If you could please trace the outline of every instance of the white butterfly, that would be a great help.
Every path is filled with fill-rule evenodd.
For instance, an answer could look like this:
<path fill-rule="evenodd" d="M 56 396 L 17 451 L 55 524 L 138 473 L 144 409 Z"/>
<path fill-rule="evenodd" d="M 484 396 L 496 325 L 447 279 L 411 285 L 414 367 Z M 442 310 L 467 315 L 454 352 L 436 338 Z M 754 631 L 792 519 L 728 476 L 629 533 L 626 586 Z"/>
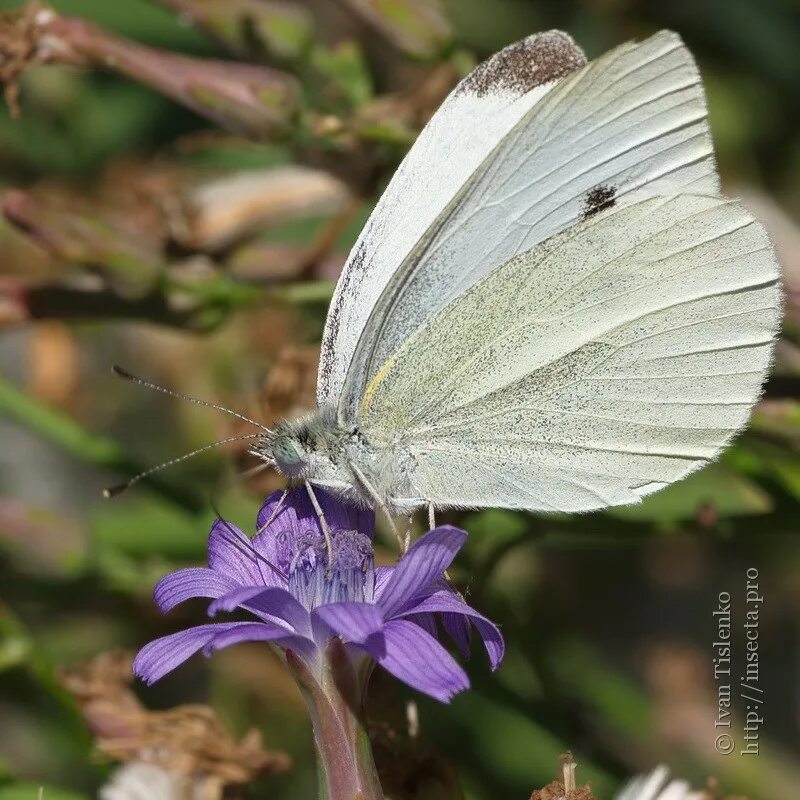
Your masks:
<path fill-rule="evenodd" d="M 479 66 L 458 85 L 419 136 L 372 213 L 343 270 L 327 318 L 318 377 L 318 410 L 300 420 L 281 423 L 253 450 L 289 477 L 400 514 L 419 508 L 494 507 L 577 512 L 634 502 L 710 462 L 743 425 L 760 393 L 780 317 L 778 266 L 768 235 L 740 204 L 720 196 L 701 81 L 692 57 L 676 33 L 662 32 L 639 44 L 625 44 L 590 64 L 570 36 L 554 30 L 514 43 Z"/>

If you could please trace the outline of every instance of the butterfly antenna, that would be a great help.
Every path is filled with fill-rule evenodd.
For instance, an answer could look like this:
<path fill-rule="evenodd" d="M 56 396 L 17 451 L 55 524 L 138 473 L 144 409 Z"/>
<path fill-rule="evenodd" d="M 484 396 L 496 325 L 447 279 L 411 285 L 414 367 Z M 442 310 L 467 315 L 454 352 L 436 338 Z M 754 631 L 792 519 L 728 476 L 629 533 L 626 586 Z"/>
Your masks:
<path fill-rule="evenodd" d="M 112 370 L 116 375 L 132 383 L 154 390 L 172 397 L 217 410 L 230 415 L 255 426 L 268 433 L 272 432 L 269 428 L 258 422 L 240 413 L 219 404 L 206 401 L 181 393 L 166 388 L 147 380 L 134 375 L 118 365 L 113 365 Z"/>
<path fill-rule="evenodd" d="M 255 433 L 228 437 L 214 442 L 194 450 L 181 456 L 165 461 L 138 474 L 124 483 L 103 489 L 103 495 L 107 500 L 117 496 L 146 477 L 156 472 L 183 462 L 197 455 L 209 450 L 228 443 L 241 440 L 257 438 L 264 435 L 260 433 Z"/>

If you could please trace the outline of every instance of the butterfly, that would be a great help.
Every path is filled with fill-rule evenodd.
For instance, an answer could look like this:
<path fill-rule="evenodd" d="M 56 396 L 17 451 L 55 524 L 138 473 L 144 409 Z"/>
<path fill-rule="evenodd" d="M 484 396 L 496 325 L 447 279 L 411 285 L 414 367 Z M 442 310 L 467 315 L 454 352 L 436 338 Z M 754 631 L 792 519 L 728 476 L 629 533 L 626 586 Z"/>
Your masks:
<path fill-rule="evenodd" d="M 677 34 L 665 30 L 640 43 L 624 45 L 591 62 L 564 32 L 552 31 L 528 37 L 501 50 L 463 79 L 424 128 L 372 212 L 343 269 L 327 316 L 318 373 L 317 410 L 301 419 L 281 423 L 253 449 L 287 476 L 402 515 L 427 505 L 433 508 L 500 507 L 551 512 L 578 512 L 633 503 L 711 462 L 744 424 L 761 391 L 780 318 L 779 267 L 768 235 L 739 202 L 721 197 L 701 80 L 693 58 Z"/>
<path fill-rule="evenodd" d="M 399 516 L 420 509 L 496 507 L 573 513 L 636 502 L 712 461 L 746 421 L 761 391 L 780 318 L 779 268 L 767 233 L 739 202 L 721 196 L 700 75 L 691 54 L 676 34 L 665 30 L 640 43 L 627 43 L 590 63 L 569 35 L 551 30 L 514 43 L 483 62 L 459 83 L 422 131 L 372 212 L 339 277 L 324 329 L 315 412 L 258 434 L 251 451 L 289 478 L 336 494 Z"/>

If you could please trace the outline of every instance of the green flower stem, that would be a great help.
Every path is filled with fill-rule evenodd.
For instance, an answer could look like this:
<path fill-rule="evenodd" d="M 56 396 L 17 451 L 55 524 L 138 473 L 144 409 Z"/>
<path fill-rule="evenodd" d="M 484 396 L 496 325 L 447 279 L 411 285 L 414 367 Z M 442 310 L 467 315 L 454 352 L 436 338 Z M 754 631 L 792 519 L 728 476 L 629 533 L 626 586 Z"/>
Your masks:
<path fill-rule="evenodd" d="M 286 654 L 287 663 L 304 697 L 312 723 L 318 763 L 319 800 L 383 800 L 384 796 L 377 773 L 367 732 L 364 705 L 364 696 L 371 663 L 366 660 L 360 665 L 354 663 L 339 639 L 333 639 L 323 658 L 320 675 L 314 675 L 304 661 L 290 651 Z"/>

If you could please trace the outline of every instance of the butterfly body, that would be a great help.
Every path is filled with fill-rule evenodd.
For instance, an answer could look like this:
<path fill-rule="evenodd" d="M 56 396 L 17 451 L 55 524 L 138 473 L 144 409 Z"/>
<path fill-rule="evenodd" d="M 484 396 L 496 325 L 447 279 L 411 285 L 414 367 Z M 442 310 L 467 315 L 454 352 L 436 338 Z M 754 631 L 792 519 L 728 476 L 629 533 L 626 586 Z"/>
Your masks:
<path fill-rule="evenodd" d="M 264 436 L 252 449 L 255 455 L 275 465 L 278 470 L 290 480 L 306 481 L 326 489 L 346 500 L 365 506 L 374 506 L 378 500 L 383 507 L 397 515 L 408 514 L 425 504 L 425 500 L 412 497 L 414 462 L 407 448 L 400 442 L 371 443 L 355 426 L 343 427 L 336 419 L 335 407 L 326 406 L 294 420 L 287 420 L 278 424 L 271 433 Z"/>

